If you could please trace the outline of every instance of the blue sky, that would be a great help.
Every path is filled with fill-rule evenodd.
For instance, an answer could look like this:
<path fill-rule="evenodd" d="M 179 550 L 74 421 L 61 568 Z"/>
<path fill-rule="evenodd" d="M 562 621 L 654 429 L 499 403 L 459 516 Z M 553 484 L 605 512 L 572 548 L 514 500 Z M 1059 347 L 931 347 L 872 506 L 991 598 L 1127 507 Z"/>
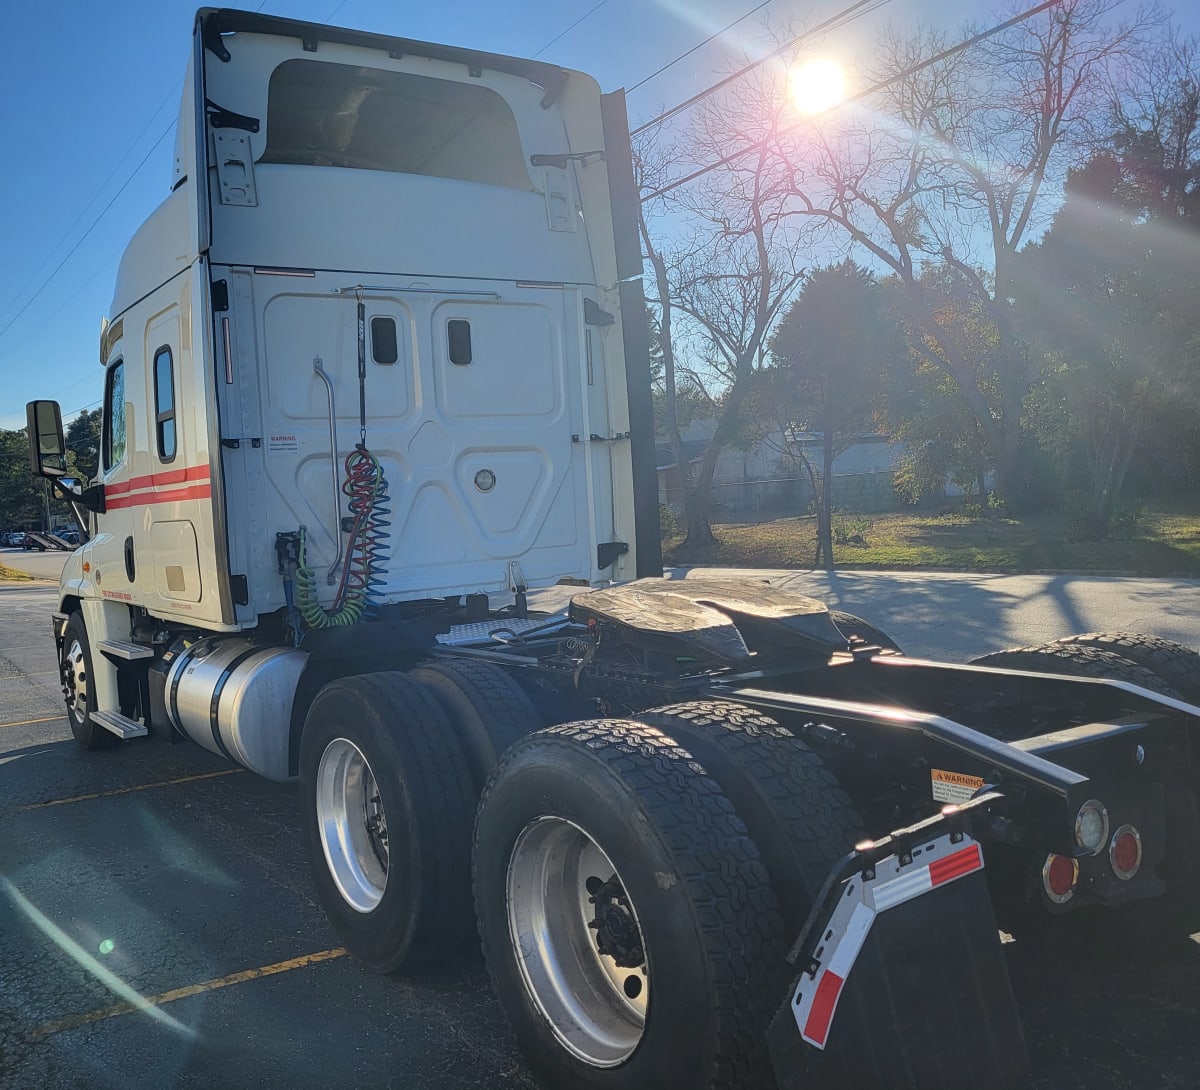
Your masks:
<path fill-rule="evenodd" d="M 169 191 L 174 122 L 196 5 L 188 0 L 126 0 L 113 6 L 64 0 L 52 6 L 9 4 L 0 52 L 0 99 L 5 105 L 3 169 L 0 183 L 0 427 L 22 426 L 25 401 L 39 396 L 59 399 L 65 415 L 98 402 L 102 383 L 97 348 L 100 320 L 108 311 L 119 254 L 134 229 Z M 438 4 L 403 4 L 381 0 L 264 0 L 264 13 L 527 56 L 541 51 L 546 60 L 591 72 L 605 90 L 632 85 L 755 6 L 759 0 L 601 0 L 489 0 L 455 0 Z M 713 82 L 731 51 L 765 52 L 760 20 L 818 22 L 846 6 L 849 0 L 816 5 L 788 0 L 775 0 L 728 35 L 639 89 L 629 99 L 634 124 Z M 951 31 L 967 18 L 987 19 L 998 7 L 978 0 L 890 0 L 886 5 L 826 39 L 823 51 L 852 61 L 886 21 L 906 24 L 918 19 Z M 549 44 L 583 16 L 580 24 Z"/>

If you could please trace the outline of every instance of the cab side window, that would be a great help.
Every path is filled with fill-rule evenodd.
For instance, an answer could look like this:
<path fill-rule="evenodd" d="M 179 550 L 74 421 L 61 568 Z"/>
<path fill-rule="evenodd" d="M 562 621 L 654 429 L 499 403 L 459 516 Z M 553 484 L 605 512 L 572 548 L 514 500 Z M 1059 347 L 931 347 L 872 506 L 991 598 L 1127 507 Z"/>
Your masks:
<path fill-rule="evenodd" d="M 121 462 L 124 456 L 126 447 L 125 408 L 123 361 L 118 361 L 110 366 L 106 376 L 104 410 L 104 430 L 102 448 L 102 458 L 103 468 L 106 472 Z"/>
<path fill-rule="evenodd" d="M 166 463 L 174 460 L 177 447 L 175 397 L 172 354 L 169 346 L 161 346 L 154 355 L 154 392 L 157 448 L 160 461 Z"/>

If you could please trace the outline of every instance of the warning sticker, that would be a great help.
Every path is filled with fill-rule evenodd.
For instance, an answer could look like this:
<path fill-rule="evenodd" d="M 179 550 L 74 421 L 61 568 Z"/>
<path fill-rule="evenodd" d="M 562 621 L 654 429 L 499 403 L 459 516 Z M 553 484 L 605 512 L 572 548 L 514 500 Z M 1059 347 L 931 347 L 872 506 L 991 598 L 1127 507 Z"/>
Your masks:
<path fill-rule="evenodd" d="M 294 434 L 272 434 L 268 436 L 267 447 L 269 453 L 280 454 L 299 454 L 299 448 L 298 436 Z"/>
<path fill-rule="evenodd" d="M 963 803 L 970 800 L 984 784 L 983 778 L 937 769 L 931 769 L 932 796 L 934 800 L 949 803 Z"/>

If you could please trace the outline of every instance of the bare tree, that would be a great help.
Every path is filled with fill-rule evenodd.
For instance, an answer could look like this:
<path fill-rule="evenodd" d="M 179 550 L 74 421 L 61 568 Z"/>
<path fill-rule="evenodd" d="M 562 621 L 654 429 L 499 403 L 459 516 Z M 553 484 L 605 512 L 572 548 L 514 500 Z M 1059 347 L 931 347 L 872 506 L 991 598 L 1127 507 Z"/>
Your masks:
<path fill-rule="evenodd" d="M 919 335 L 913 343 L 929 362 L 953 378 L 993 453 L 999 486 L 1013 500 L 1022 497 L 1022 406 L 1036 373 L 1012 320 L 1015 262 L 1019 249 L 1046 225 L 1067 167 L 1077 157 L 1084 134 L 1082 122 L 1113 97 L 1113 87 L 1151 19 L 1142 12 L 1125 22 L 1112 22 L 1119 0 L 1063 0 L 1063 3 L 967 50 L 914 70 L 946 49 L 946 38 L 926 29 L 909 36 L 887 31 L 866 82 L 888 82 L 865 108 L 783 132 L 778 149 L 791 163 L 789 209 L 796 217 L 824 224 L 898 279 L 905 315 Z M 999 338 L 993 366 L 982 371 L 940 324 L 937 301 L 922 288 L 921 269 L 932 260 L 947 265 L 987 311 Z"/>
<path fill-rule="evenodd" d="M 652 192 L 680 162 L 704 162 L 735 141 L 757 141 L 757 155 L 707 175 L 700 186 L 644 206 L 641 225 L 645 250 L 654 278 L 663 351 L 666 429 L 676 462 L 686 477 L 684 550 L 701 556 L 714 542 L 710 520 L 713 482 L 721 452 L 744 433 L 744 409 L 755 376 L 764 363 L 768 335 L 804 275 L 798 263 L 800 231 L 784 209 L 784 197 L 775 182 L 777 154 L 772 136 L 784 109 L 778 74 L 766 72 L 702 106 L 679 144 L 669 147 L 650 137 L 642 141 L 637 154 L 640 184 Z M 716 418 L 714 434 L 695 469 L 690 468 L 680 431 L 677 407 L 681 376 L 707 394 Z M 650 217 L 659 215 L 660 231 Z M 671 215 L 677 218 L 672 235 Z"/>

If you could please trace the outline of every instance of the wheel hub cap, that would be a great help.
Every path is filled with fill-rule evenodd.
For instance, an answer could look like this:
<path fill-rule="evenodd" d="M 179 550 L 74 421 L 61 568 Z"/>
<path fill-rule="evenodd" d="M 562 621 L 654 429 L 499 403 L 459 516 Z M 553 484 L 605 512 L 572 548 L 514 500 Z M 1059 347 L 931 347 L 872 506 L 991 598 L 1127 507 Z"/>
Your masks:
<path fill-rule="evenodd" d="M 330 742 L 323 753 L 318 766 L 315 803 L 322 848 L 331 877 L 345 901 L 356 911 L 366 913 L 377 907 L 385 891 L 390 859 L 386 816 L 373 772 L 361 750 L 347 738 L 337 738 Z"/>
<path fill-rule="evenodd" d="M 542 816 L 525 828 L 517 839 L 508 865 L 507 886 L 509 927 L 513 948 L 525 987 L 561 1044 L 579 1059 L 595 1067 L 613 1067 L 627 1060 L 642 1039 L 650 996 L 648 958 L 636 910 L 617 871 L 601 847 L 582 829 L 566 819 Z"/>
<path fill-rule="evenodd" d="M 600 953 L 612 957 L 617 967 L 634 968 L 642 966 L 645 961 L 640 930 L 630 910 L 629 901 L 615 875 L 606 883 L 593 875 L 584 883 L 590 895 L 588 900 L 595 905 L 595 917 L 587 926 L 596 930 L 596 944 Z"/>
<path fill-rule="evenodd" d="M 63 660 L 61 669 L 62 677 L 62 688 L 65 701 L 69 710 L 79 722 L 85 722 L 87 714 L 88 692 L 88 677 L 82 645 L 78 640 L 73 640 Z"/>

